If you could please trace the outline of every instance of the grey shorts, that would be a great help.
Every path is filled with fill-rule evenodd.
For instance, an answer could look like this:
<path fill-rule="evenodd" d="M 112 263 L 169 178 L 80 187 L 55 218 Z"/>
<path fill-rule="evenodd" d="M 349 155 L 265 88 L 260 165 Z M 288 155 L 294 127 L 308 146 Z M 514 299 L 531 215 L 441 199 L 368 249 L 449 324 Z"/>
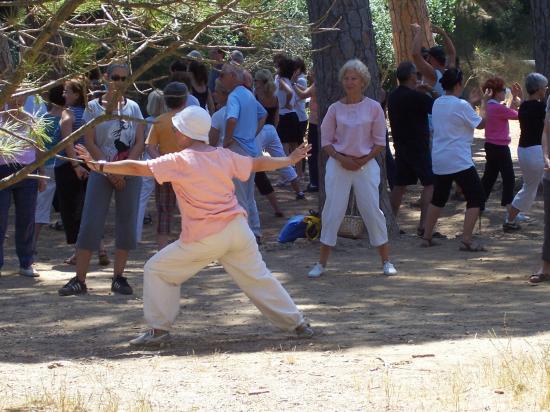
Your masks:
<path fill-rule="evenodd" d="M 142 181 L 141 177 L 131 176 L 125 178 L 126 184 L 122 191 L 115 190 L 107 178 L 101 174 L 93 172 L 89 176 L 79 234 L 76 245 L 78 249 L 98 250 L 102 236 L 113 192 L 115 196 L 115 248 L 125 250 L 131 250 L 137 247 L 136 227 L 140 193 Z"/>

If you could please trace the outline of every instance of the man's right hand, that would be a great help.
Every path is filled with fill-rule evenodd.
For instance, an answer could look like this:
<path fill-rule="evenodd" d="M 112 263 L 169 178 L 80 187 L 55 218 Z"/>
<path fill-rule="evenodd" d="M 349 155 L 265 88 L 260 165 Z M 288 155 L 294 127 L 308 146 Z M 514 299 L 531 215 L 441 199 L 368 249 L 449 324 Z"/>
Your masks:
<path fill-rule="evenodd" d="M 344 169 L 351 171 L 355 171 L 359 169 L 360 169 L 361 166 L 356 163 L 352 157 L 348 157 L 341 155 L 338 158 L 338 160 Z"/>

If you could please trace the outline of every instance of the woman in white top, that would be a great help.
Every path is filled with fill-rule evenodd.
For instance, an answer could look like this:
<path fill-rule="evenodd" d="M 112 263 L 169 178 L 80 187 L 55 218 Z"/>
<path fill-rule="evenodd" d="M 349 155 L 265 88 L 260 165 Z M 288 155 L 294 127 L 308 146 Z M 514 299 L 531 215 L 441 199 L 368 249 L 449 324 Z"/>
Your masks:
<path fill-rule="evenodd" d="M 459 250 L 475 252 L 486 250 L 482 245 L 473 243 L 473 230 L 481 209 L 484 205 L 485 199 L 483 188 L 472 158 L 471 148 L 475 128 L 482 130 L 485 126 L 485 107 L 489 94 L 483 94 L 479 116 L 472 107 L 472 103 L 459 98 L 463 91 L 463 75 L 459 69 L 451 68 L 444 73 L 441 79 L 442 86 L 446 94 L 433 102 L 432 117 L 434 132 L 432 150 L 432 165 L 435 179 L 433 198 L 428 210 L 422 246 L 427 247 L 434 245 L 432 238 L 432 233 L 439 216 L 449 197 L 452 183 L 456 182 L 462 189 L 467 202 L 464 223 L 462 243 Z M 480 92 L 471 93 L 471 101 L 480 101 Z"/>

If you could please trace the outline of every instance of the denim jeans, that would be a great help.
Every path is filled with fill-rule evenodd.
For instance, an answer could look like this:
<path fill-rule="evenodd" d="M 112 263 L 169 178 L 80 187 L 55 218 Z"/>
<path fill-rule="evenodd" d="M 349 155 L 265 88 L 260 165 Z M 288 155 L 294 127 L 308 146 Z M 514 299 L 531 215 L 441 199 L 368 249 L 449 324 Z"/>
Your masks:
<path fill-rule="evenodd" d="M 3 246 L 8 224 L 8 215 L 12 197 L 15 205 L 15 245 L 20 267 L 23 268 L 29 268 L 33 262 L 33 242 L 35 213 L 38 185 L 38 180 L 27 178 L 0 191 L 0 269 L 4 263 L 4 251 Z M 23 166 L 0 165 L 0 178 L 6 177 L 22 168 Z"/>

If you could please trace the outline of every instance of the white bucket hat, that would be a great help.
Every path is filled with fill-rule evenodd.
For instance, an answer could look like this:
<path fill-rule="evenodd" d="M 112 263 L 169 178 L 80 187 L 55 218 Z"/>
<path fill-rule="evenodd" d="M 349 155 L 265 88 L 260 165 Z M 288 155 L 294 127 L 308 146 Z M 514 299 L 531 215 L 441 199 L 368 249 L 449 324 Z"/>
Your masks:
<path fill-rule="evenodd" d="M 206 110 L 198 106 L 189 106 L 176 114 L 172 119 L 172 123 L 177 130 L 189 138 L 207 143 L 209 142 L 209 133 L 211 126 L 211 118 Z"/>

